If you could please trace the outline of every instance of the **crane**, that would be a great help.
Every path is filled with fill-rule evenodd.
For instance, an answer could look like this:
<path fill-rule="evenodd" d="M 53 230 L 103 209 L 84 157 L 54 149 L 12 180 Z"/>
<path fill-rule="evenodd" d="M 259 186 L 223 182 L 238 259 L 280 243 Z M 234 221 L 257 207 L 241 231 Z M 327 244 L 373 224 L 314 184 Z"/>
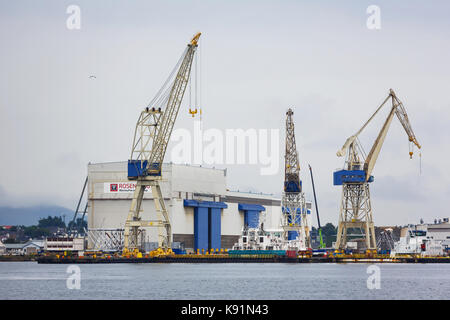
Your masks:
<path fill-rule="evenodd" d="M 309 236 L 309 232 L 306 219 L 307 213 L 306 203 L 304 194 L 302 190 L 302 182 L 300 179 L 300 167 L 298 153 L 296 147 L 294 127 L 293 116 L 293 110 L 288 108 L 286 122 L 286 138 L 285 161 L 285 172 L 284 191 L 282 197 L 282 208 L 283 212 L 281 221 L 281 225 L 285 235 L 285 239 L 290 240 L 297 240 L 302 250 L 310 247 Z"/>
<path fill-rule="evenodd" d="M 409 154 L 412 159 L 414 145 L 420 149 L 421 147 L 416 138 L 410 124 L 405 108 L 392 89 L 390 89 L 388 96 L 361 128 L 355 134 L 348 138 L 341 149 L 337 152 L 337 156 L 341 157 L 346 155 L 346 159 L 344 169 L 334 172 L 334 185 L 342 185 L 343 187 L 337 236 L 335 248 L 341 250 L 345 248 L 347 243 L 347 230 L 355 228 L 364 229 L 367 250 L 371 251 L 376 250 L 376 243 L 369 188 L 369 183 L 373 182 L 372 172 L 381 149 L 394 116 L 396 115 L 407 134 L 410 144 Z M 381 109 L 390 99 L 392 105 L 391 109 L 368 155 L 364 159 L 364 152 L 358 140 L 358 136 L 371 121 Z"/>
<path fill-rule="evenodd" d="M 160 186 L 162 175 L 161 169 L 167 147 L 183 98 L 190 77 L 191 69 L 201 33 L 197 33 L 188 44 L 181 57 L 169 77 L 155 97 L 141 113 L 136 125 L 130 159 L 128 163 L 128 180 L 136 180 L 136 185 L 124 229 L 124 253 L 139 253 L 139 249 L 142 243 L 139 227 L 158 227 L 158 244 L 160 248 L 171 249 L 171 225 Z M 157 220 L 142 220 L 140 215 L 145 188 L 151 188 L 153 198 L 157 216 Z"/>
<path fill-rule="evenodd" d="M 321 249 L 325 248 L 325 245 L 323 241 L 321 224 L 320 223 L 319 213 L 318 209 L 317 200 L 315 189 L 315 186 L 313 176 L 312 167 L 309 165 L 308 165 L 309 167 L 311 178 L 313 192 L 315 204 L 316 211 L 318 224 L 318 232 L 320 244 L 319 243 L 319 248 Z"/>
<path fill-rule="evenodd" d="M 77 225 L 77 219 L 78 213 L 82 213 L 78 210 L 80 209 L 80 205 L 82 201 L 86 188 L 88 181 L 88 176 L 86 176 L 85 181 L 83 185 L 82 191 L 77 204 L 72 221 L 68 224 L 68 233 L 70 236 L 74 236 L 78 234 L 82 229 L 83 224 L 82 226 Z M 88 201 L 86 201 L 86 203 L 80 222 L 82 223 L 84 220 L 85 215 L 87 211 L 88 205 Z"/>

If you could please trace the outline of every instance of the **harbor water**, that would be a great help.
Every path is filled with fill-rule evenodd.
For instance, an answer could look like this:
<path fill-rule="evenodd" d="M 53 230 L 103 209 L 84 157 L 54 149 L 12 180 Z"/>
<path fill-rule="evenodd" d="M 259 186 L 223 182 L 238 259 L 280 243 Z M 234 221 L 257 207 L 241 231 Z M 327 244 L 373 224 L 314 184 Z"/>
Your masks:
<path fill-rule="evenodd" d="M 40 264 L 33 262 L 0 262 L 0 299 L 172 299 L 176 300 L 209 299 L 226 299 L 241 300 L 264 299 L 276 300 L 333 299 L 450 299 L 450 264 L 380 264 L 375 267 L 370 264 L 297 264 L 286 263 L 214 264 L 103 264 L 99 265 L 91 264 L 78 265 L 80 289 L 68 289 L 68 278 L 72 275 L 73 269 L 67 269 L 74 265 Z M 374 287 L 370 279 L 379 275 L 379 288 Z"/>

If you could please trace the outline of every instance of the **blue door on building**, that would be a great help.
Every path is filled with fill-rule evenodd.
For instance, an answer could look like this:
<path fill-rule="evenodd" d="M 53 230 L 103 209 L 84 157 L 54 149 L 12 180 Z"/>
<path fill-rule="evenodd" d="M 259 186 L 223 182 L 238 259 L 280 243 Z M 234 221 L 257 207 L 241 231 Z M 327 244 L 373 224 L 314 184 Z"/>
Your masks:
<path fill-rule="evenodd" d="M 223 202 L 203 201 L 195 200 L 184 200 L 184 207 L 194 207 L 194 250 L 197 251 L 204 252 L 213 250 L 215 251 L 221 249 L 221 213 L 223 209 L 229 207 Z"/>

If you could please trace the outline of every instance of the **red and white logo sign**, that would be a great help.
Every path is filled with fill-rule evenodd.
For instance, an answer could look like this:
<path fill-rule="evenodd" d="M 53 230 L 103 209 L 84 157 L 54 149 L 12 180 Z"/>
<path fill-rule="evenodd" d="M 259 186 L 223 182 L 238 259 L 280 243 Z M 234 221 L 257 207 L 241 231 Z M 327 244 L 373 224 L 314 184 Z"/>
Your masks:
<path fill-rule="evenodd" d="M 136 187 L 136 183 L 130 182 L 115 182 L 113 183 L 104 183 L 104 192 L 107 193 L 129 193 L 134 192 Z M 147 192 L 151 191 L 150 186 L 145 187 L 145 192 Z"/>

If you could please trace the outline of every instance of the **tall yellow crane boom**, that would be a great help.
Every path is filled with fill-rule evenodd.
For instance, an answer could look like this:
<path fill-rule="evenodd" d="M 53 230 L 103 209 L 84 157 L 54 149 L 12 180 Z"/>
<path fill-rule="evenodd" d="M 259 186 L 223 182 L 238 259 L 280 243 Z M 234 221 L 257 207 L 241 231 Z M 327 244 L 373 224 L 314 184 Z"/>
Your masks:
<path fill-rule="evenodd" d="M 124 253 L 137 252 L 142 245 L 140 227 L 158 227 L 158 245 L 167 249 L 171 249 L 171 226 L 168 213 L 161 190 L 160 184 L 162 172 L 162 166 L 167 148 L 191 73 L 191 69 L 201 33 L 197 33 L 188 44 L 181 57 L 171 74 L 150 104 L 142 111 L 136 125 L 130 160 L 128 162 L 128 180 L 136 180 L 136 185 L 124 229 Z M 142 210 L 142 203 L 144 195 L 144 191 L 147 187 L 151 188 L 156 211 L 157 219 L 151 220 L 142 220 L 140 214 Z"/>
<path fill-rule="evenodd" d="M 370 177 L 372 172 L 389 128 L 393 118 L 395 114 L 401 123 L 407 134 L 410 142 L 414 143 L 420 150 L 421 146 L 418 142 L 415 136 L 410 123 L 404 107 L 400 100 L 396 96 L 393 90 L 391 88 L 388 98 L 391 98 L 392 102 L 392 107 L 390 112 L 385 122 L 366 159 L 364 165 L 364 171 L 366 171 L 366 182 Z M 412 156 L 412 151 L 410 151 L 410 156 Z M 381 106 L 388 101 L 386 100 Z"/>
<path fill-rule="evenodd" d="M 408 135 L 410 141 L 415 144 L 420 150 L 421 146 L 418 142 L 411 127 L 406 111 L 402 103 L 396 96 L 392 89 L 391 90 L 393 97 L 397 103 L 398 104 L 396 110 L 395 108 L 395 112 L 398 118 L 405 130 Z"/>

